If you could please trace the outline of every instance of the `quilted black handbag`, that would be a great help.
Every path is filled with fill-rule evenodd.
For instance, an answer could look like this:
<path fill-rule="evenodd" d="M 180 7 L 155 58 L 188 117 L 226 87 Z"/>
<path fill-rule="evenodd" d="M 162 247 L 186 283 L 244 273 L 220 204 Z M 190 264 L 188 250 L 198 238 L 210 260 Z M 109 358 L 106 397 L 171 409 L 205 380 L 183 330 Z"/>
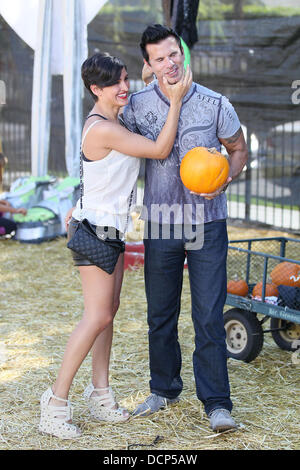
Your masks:
<path fill-rule="evenodd" d="M 79 222 L 72 237 L 67 244 L 67 247 L 86 258 L 94 264 L 110 274 L 112 274 L 124 244 L 122 240 L 108 238 L 104 239 L 99 238 L 95 226 L 89 223 L 88 219 L 84 219 Z"/>
<path fill-rule="evenodd" d="M 94 225 L 93 225 L 86 219 L 82 219 L 78 224 L 72 237 L 67 244 L 68 248 L 81 255 L 105 271 L 109 274 L 112 274 L 115 268 L 120 254 L 124 247 L 124 241 L 119 239 L 111 239 L 107 237 L 105 232 L 99 233 L 99 229 Z M 80 208 L 82 213 L 83 179 L 82 149 L 80 152 Z M 125 233 L 128 225 L 129 215 L 133 194 L 133 189 L 130 196 L 129 206 L 128 209 Z"/>

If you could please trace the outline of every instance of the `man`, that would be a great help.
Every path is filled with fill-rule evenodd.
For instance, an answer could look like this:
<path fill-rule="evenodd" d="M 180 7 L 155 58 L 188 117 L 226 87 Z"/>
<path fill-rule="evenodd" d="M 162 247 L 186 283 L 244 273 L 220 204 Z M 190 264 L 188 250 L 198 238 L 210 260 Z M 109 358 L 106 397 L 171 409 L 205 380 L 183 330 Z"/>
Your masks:
<path fill-rule="evenodd" d="M 144 205 L 142 215 L 145 222 L 145 283 L 148 308 L 150 375 L 150 385 L 151 395 L 132 413 L 137 416 L 146 416 L 177 401 L 183 385 L 180 375 L 181 355 L 177 328 L 180 306 L 184 262 L 186 257 L 188 265 L 192 304 L 192 316 L 195 332 L 195 346 L 193 361 L 197 395 L 203 404 L 213 430 L 218 431 L 237 427 L 231 415 L 232 406 L 227 369 L 227 355 L 223 317 L 223 310 L 226 297 L 226 262 L 228 241 L 226 224 L 227 210 L 225 191 L 228 184 L 240 174 L 247 160 L 247 150 L 239 120 L 232 106 L 225 97 L 194 82 L 183 101 L 176 140 L 172 152 L 165 162 L 146 160 Z M 124 111 L 124 121 L 130 129 L 155 140 L 165 120 L 169 104 L 164 80 L 174 85 L 184 73 L 184 56 L 179 37 L 175 32 L 160 25 L 153 25 L 144 30 L 140 44 L 145 63 L 149 66 L 156 77 L 145 89 L 132 95 Z M 229 156 L 230 174 L 225 184 L 213 194 L 193 194 L 183 186 L 179 173 L 180 163 L 186 152 L 197 146 L 221 148 L 223 143 Z M 170 236 L 166 236 L 166 226 L 170 231 Z"/>

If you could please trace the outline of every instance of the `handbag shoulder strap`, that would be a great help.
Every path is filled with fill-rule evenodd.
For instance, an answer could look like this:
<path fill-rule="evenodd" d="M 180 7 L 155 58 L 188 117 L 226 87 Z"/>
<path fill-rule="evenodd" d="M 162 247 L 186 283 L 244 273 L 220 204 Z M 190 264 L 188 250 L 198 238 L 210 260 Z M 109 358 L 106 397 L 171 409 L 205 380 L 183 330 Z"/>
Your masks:
<path fill-rule="evenodd" d="M 100 120 L 95 120 L 89 125 L 84 134 L 82 138 L 80 150 L 80 220 L 82 220 L 82 213 L 83 205 L 82 201 L 83 197 L 83 189 L 84 191 L 83 182 L 83 168 L 82 147 L 85 139 L 87 135 L 90 130 L 96 123 L 101 122 L 103 122 Z M 123 240 L 125 239 L 125 235 L 129 224 L 130 210 L 132 202 L 134 192 L 134 188 L 133 188 L 130 195 L 129 200 L 128 207 L 127 218 L 124 231 Z M 87 119 L 93 116 L 98 116 L 106 120 L 108 119 L 99 114 L 92 114 L 87 117 Z"/>
<path fill-rule="evenodd" d="M 94 121 L 89 125 L 84 134 L 81 141 L 80 152 L 80 220 L 82 220 L 82 212 L 83 206 L 82 202 L 83 194 L 83 165 L 82 150 L 83 144 L 88 133 L 93 126 L 97 123 L 102 121 L 98 119 Z M 90 114 L 92 115 L 87 116 L 86 120 L 93 116 L 98 116 L 106 120 L 108 119 L 99 114 Z"/>
<path fill-rule="evenodd" d="M 134 188 L 133 188 L 130 195 L 129 199 L 127 215 L 127 218 L 125 226 L 122 240 L 124 241 L 125 239 L 126 232 L 128 228 L 130 215 L 130 211 L 133 197 L 134 192 Z"/>

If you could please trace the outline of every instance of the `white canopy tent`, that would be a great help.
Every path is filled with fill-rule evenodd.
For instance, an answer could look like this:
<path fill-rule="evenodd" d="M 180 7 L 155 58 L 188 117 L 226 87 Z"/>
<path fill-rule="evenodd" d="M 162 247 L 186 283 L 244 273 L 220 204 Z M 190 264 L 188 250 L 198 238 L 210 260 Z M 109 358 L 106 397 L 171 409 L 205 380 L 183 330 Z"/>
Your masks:
<path fill-rule="evenodd" d="M 70 176 L 79 176 L 79 156 L 82 121 L 82 105 L 83 89 L 80 71 L 80 66 L 87 56 L 87 25 L 108 0 L 26 0 L 0 0 L 0 12 L 6 21 L 25 42 L 35 51 L 32 105 L 31 136 L 31 152 L 32 172 L 33 176 L 45 176 L 48 171 L 48 163 L 50 130 L 51 75 L 63 75 L 64 84 L 65 142 L 66 140 L 65 156 L 67 170 Z"/>

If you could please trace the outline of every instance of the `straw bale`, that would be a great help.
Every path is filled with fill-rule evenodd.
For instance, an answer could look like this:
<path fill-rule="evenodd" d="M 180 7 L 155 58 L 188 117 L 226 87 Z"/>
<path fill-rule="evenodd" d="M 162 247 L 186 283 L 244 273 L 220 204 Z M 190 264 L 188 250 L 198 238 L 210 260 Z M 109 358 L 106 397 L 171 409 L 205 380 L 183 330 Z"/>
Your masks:
<path fill-rule="evenodd" d="M 83 436 L 77 441 L 62 441 L 54 437 L 39 435 L 37 428 L 39 417 L 39 399 L 41 394 L 55 379 L 68 337 L 80 319 L 83 306 L 79 275 L 70 258 L 65 239 L 60 239 L 38 245 L 23 244 L 7 240 L 0 242 L 0 278 L 2 293 L 0 304 L 0 392 L 1 407 L 0 430 L 0 449 L 18 450 L 25 449 L 104 449 L 152 449 L 183 450 L 222 449 L 226 450 L 241 449 L 300 449 L 299 416 L 300 409 L 299 388 L 299 365 L 292 362 L 291 353 L 279 349 L 269 335 L 265 335 L 265 342 L 261 354 L 250 364 L 229 359 L 228 364 L 233 404 L 233 416 L 240 425 L 238 431 L 219 434 L 212 433 L 201 402 L 196 397 L 192 363 L 194 336 L 190 312 L 189 276 L 185 269 L 179 331 L 183 359 L 182 374 L 184 386 L 180 402 L 147 418 L 131 418 L 129 422 L 118 424 L 99 423 L 91 419 L 81 394 L 90 379 L 91 357 L 87 357 L 75 378 L 70 394 L 70 399 L 74 406 L 73 421 L 82 428 Z M 148 346 L 143 268 L 133 271 L 125 271 L 120 308 L 115 321 L 113 346 L 111 358 L 110 382 L 121 405 L 133 410 L 149 393 Z M 229 227 L 230 237 L 243 238 L 254 235 L 245 234 L 245 228 Z M 262 232 L 255 230 L 256 236 L 270 236 Z M 161 436 L 156 445 L 152 445 L 157 436 Z"/>

